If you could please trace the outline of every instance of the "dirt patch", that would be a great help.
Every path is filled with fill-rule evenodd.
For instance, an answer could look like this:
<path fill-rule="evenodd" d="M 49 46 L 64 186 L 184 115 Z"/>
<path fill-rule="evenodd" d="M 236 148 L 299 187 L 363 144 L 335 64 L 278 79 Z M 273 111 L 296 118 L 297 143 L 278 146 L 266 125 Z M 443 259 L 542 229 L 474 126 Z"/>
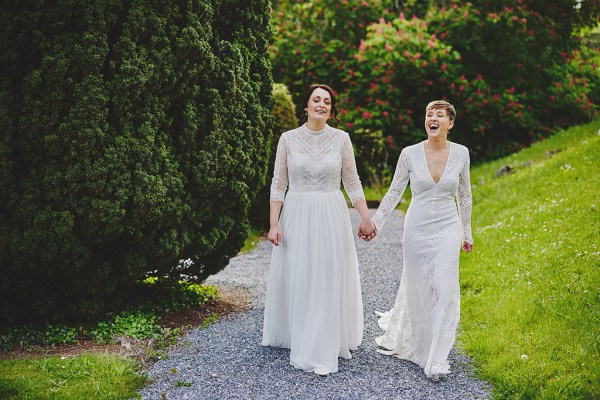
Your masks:
<path fill-rule="evenodd" d="M 113 354 L 120 355 L 134 359 L 143 370 L 166 355 L 169 346 L 152 339 L 136 339 L 124 336 L 116 338 L 117 343 L 107 344 L 99 344 L 89 338 L 83 336 L 77 339 L 79 343 L 48 346 L 37 346 L 27 349 L 15 349 L 9 352 L 0 352 L 0 359 L 29 358 L 40 358 L 50 356 L 73 357 L 84 354 L 92 353 Z M 231 314 L 250 310 L 252 306 L 250 293 L 245 288 L 219 288 L 219 300 L 188 309 L 159 314 L 160 318 L 160 324 L 171 329 L 179 328 L 181 337 L 194 329 L 202 326 L 205 320 L 209 321 L 218 318 L 222 318 Z"/>

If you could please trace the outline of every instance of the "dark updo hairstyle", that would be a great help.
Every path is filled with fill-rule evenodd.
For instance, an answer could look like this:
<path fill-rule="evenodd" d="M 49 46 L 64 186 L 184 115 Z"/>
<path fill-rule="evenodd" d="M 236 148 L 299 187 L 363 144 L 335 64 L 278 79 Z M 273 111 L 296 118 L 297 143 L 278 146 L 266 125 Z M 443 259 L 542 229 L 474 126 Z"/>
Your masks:
<path fill-rule="evenodd" d="M 336 96 L 332 88 L 327 85 L 323 84 L 311 84 L 305 93 L 303 99 L 303 109 L 307 106 L 309 101 L 312 94 L 315 89 L 320 88 L 326 91 L 330 94 L 331 100 L 331 111 L 330 115 L 333 121 L 333 125 L 337 125 L 340 121 L 337 116 L 338 116 L 338 110 L 336 104 Z M 301 118 L 301 124 L 307 122 L 307 113 L 305 110 Z"/>

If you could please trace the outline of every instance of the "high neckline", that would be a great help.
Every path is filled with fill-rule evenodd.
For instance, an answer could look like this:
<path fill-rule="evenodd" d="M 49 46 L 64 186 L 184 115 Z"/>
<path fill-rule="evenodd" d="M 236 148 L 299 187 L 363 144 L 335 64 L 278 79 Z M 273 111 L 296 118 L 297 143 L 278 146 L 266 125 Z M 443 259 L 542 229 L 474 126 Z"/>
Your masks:
<path fill-rule="evenodd" d="M 323 134 L 329 131 L 332 128 L 327 124 L 324 125 L 326 126 L 322 129 L 317 131 L 312 130 L 307 127 L 307 126 L 305 122 L 300 128 L 302 132 L 306 133 L 313 136 L 318 136 Z"/>

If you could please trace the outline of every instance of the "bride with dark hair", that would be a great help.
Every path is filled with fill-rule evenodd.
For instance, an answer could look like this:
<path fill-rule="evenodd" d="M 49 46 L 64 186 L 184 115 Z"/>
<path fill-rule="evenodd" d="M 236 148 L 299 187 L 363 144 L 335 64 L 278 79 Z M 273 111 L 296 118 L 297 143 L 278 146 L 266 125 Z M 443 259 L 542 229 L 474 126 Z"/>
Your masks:
<path fill-rule="evenodd" d="M 375 237 L 374 225 L 371 221 L 356 167 L 353 148 L 348 133 L 326 124 L 337 117 L 336 98 L 332 89 L 325 85 L 311 85 L 304 99 L 305 123 L 300 127 L 282 134 L 278 143 L 270 201 L 270 227 L 268 238 L 274 244 L 268 278 L 262 345 L 290 348 L 290 363 L 297 368 L 323 375 L 338 371 L 338 357 L 351 358 L 351 352 L 361 344 L 363 331 L 363 310 L 357 256 L 347 203 L 340 189 L 342 183 L 352 203 L 361 215 L 358 236 L 367 239 Z"/>

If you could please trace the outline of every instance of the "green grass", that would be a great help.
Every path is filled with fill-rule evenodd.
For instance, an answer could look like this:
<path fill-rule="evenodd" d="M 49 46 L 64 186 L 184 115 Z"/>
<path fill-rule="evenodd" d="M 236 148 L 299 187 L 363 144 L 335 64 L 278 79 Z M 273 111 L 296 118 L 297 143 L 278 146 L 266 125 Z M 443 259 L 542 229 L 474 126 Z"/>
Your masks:
<path fill-rule="evenodd" d="M 167 347 L 174 344 L 181 333 L 180 328 L 171 328 L 161 325 L 160 314 L 200 306 L 209 301 L 218 299 L 219 293 L 215 287 L 183 282 L 160 284 L 156 278 L 148 278 L 134 308 L 110 315 L 90 328 L 76 327 L 64 325 L 32 325 L 9 327 L 0 330 L 0 350 L 7 352 L 17 349 L 34 351 L 43 350 L 42 346 L 52 346 L 67 343 L 77 343 L 79 339 L 92 338 L 99 343 L 113 343 L 117 335 L 137 339 L 154 339 L 146 351 L 151 358 L 165 358 Z M 107 354 L 101 355 L 88 354 L 70 358 L 52 357 L 0 360 L 0 399 L 124 399 L 135 397 L 137 391 L 144 386 L 146 379 L 135 372 L 135 361 Z M 219 317 L 214 313 L 201 325 L 203 329 Z"/>
<path fill-rule="evenodd" d="M 254 249 L 256 246 L 263 238 L 266 234 L 266 232 L 254 228 L 250 228 L 240 253 L 246 253 Z"/>
<path fill-rule="evenodd" d="M 462 312 L 459 341 L 466 352 L 474 358 L 479 375 L 493 384 L 495 398 L 518 399 L 600 399 L 600 136 L 600 121 L 572 128 L 511 156 L 472 168 L 473 202 L 474 253 L 461 255 L 461 277 Z M 495 178 L 496 171 L 506 163 L 516 169 L 513 174 Z M 552 157 L 545 156 L 548 151 L 556 152 Z"/>
<path fill-rule="evenodd" d="M 116 399 L 139 398 L 137 392 L 146 382 L 146 378 L 135 373 L 133 362 L 112 355 L 93 355 L 89 354 L 72 358 L 51 357 L 40 359 L 24 359 L 4 360 L 0 362 L 0 398 L 8 400 L 43 399 Z"/>

